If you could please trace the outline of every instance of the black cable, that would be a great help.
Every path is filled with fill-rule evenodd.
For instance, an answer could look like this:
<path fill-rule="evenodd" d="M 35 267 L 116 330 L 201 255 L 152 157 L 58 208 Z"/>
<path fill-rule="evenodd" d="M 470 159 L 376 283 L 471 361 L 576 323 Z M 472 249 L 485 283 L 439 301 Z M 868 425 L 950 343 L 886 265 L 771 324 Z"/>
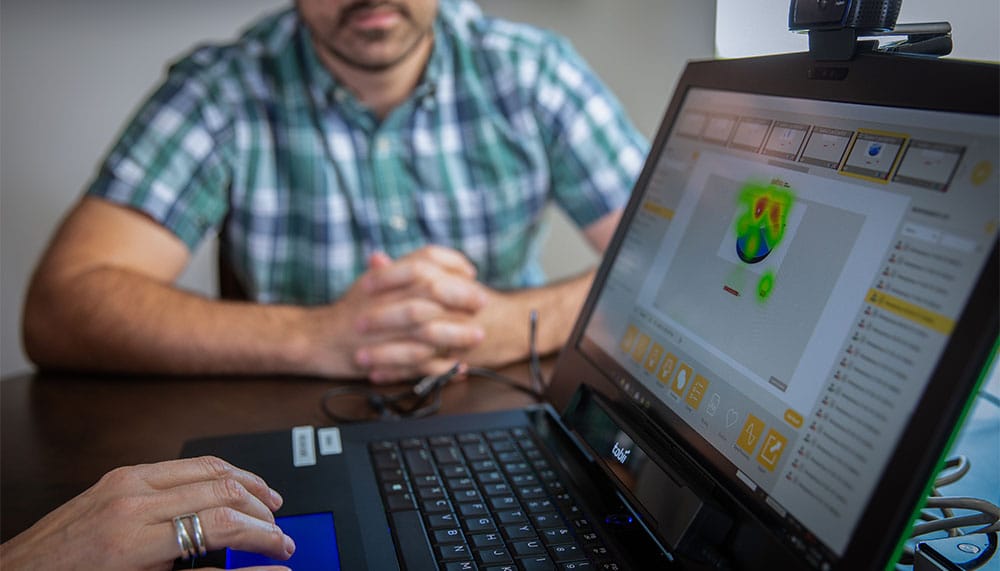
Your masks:
<path fill-rule="evenodd" d="M 537 347 L 538 311 L 532 308 L 529 315 L 529 365 L 530 379 L 533 389 L 537 395 L 541 395 L 544 390 L 544 386 L 543 377 L 541 369 L 540 358 Z"/>
<path fill-rule="evenodd" d="M 530 387 L 524 386 L 520 381 L 487 368 L 467 367 L 459 362 L 443 374 L 426 376 L 401 392 L 386 394 L 376 390 L 367 384 L 354 384 L 331 388 L 325 392 L 321 400 L 321 407 L 326 416 L 337 423 L 342 424 L 368 420 L 396 420 L 406 418 L 421 418 L 435 414 L 441 407 L 441 393 L 446 385 L 457 376 L 479 377 L 503 383 L 540 401 L 543 397 L 544 383 L 537 346 L 538 310 L 532 309 L 529 315 L 529 365 Z M 367 405 L 367 411 L 374 415 L 344 415 L 337 412 L 332 402 L 345 397 L 363 398 Z M 351 407 L 352 412 L 357 411 L 358 407 Z"/>

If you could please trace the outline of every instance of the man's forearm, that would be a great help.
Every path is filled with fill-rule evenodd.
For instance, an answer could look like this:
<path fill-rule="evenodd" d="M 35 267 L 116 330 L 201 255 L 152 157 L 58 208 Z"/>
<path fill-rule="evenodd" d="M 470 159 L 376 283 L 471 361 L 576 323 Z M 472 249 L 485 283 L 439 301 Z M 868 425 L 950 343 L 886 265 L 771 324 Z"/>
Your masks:
<path fill-rule="evenodd" d="M 309 374 L 318 372 L 310 358 L 310 349 L 305 327 L 308 308 L 227 302 L 207 299 L 127 270 L 105 267 L 93 269 L 60 284 L 39 284 L 31 288 L 25 309 L 24 332 L 26 350 L 33 361 L 44 368 L 180 374 L 203 373 L 277 373 Z M 336 363 L 330 360 L 327 373 L 345 375 L 353 374 L 351 363 Z"/>
<path fill-rule="evenodd" d="M 485 342 L 468 355 L 469 364 L 496 367 L 527 358 L 529 354 L 530 334 L 530 313 L 533 309 L 538 311 L 538 324 L 536 346 L 539 353 L 543 355 L 558 351 L 566 342 L 589 290 L 595 273 L 591 271 L 583 275 L 543 287 L 520 290 L 512 292 L 495 292 L 492 299 L 479 317 L 487 332 Z"/>

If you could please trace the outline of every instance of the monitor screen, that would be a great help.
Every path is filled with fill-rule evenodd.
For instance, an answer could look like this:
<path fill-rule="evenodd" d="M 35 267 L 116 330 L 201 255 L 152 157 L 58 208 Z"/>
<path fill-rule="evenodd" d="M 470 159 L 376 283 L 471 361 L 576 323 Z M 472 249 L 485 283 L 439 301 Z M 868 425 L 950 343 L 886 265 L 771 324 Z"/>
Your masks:
<path fill-rule="evenodd" d="M 815 537 L 829 560 L 842 555 L 928 382 L 998 237 L 998 117 L 863 105 L 696 88 L 688 89 L 666 141 L 647 160 L 648 179 L 635 210 L 576 349 L 606 370 L 615 369 L 638 386 L 634 397 L 656 416 L 683 430 L 695 456 L 757 510 L 764 510 Z"/>

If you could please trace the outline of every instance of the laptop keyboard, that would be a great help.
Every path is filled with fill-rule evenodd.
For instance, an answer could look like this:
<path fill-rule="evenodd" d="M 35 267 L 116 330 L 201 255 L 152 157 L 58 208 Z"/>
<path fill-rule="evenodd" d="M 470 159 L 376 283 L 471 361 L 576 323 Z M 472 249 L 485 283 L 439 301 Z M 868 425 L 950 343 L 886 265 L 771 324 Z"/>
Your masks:
<path fill-rule="evenodd" d="M 600 570 L 615 571 L 620 568 L 539 448 L 528 429 L 510 429 L 370 443 L 370 452 L 378 477 L 389 522 L 406 569 L 514 571 Z"/>

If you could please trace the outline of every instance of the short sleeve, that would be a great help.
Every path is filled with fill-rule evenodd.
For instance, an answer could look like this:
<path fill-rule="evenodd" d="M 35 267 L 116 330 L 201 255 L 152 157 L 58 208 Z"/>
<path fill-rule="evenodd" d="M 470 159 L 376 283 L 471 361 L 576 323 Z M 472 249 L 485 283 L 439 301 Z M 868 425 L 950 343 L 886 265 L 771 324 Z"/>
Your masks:
<path fill-rule="evenodd" d="M 534 96 L 536 111 L 548 149 L 554 199 L 579 227 L 584 228 L 612 211 L 625 206 L 648 151 L 648 143 L 632 124 L 617 99 L 589 68 L 566 40 L 553 36 L 543 49 Z"/>
<path fill-rule="evenodd" d="M 228 210 L 228 188 L 231 177 L 230 127 L 225 114 L 213 100 L 213 93 L 206 79 L 206 59 L 211 58 L 207 48 L 171 67 L 165 80 L 136 112 L 103 162 L 87 193 L 143 212 L 175 234 L 193 251 L 209 230 L 218 226 Z"/>

